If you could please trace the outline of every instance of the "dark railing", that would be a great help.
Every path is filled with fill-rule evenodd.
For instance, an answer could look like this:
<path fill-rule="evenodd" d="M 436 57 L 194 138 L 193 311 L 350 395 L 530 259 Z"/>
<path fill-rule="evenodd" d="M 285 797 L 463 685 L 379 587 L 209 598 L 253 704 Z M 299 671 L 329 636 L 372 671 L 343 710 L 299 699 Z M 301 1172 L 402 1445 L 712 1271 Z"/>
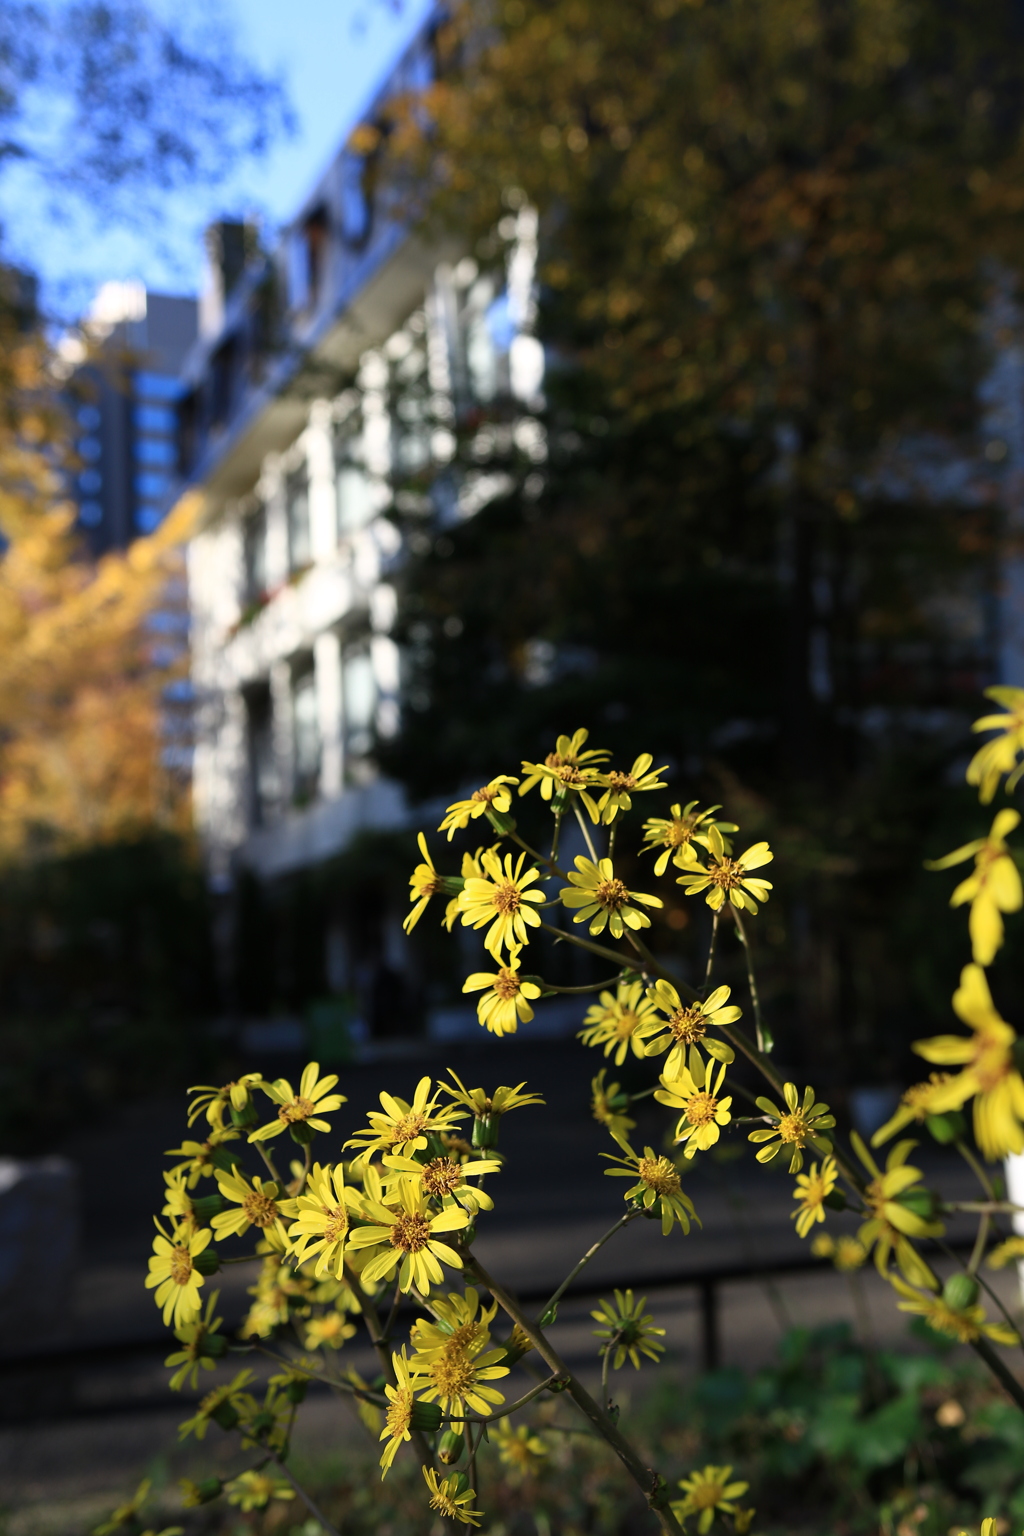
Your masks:
<path fill-rule="evenodd" d="M 0 1357 L 0 1422 L 59 1419 L 166 1408 L 194 1400 L 187 1394 L 172 1394 L 165 1385 L 144 1391 L 86 1399 L 77 1391 L 77 1379 L 89 1371 L 119 1369 L 155 1363 L 178 1346 L 170 1332 L 138 1339 Z M 721 1362 L 719 1291 L 724 1284 L 755 1283 L 790 1275 L 832 1271 L 827 1261 L 805 1256 L 765 1260 L 757 1265 L 735 1264 L 677 1274 L 668 1273 L 642 1279 L 634 1275 L 576 1283 L 563 1294 L 562 1305 L 629 1288 L 643 1294 L 689 1289 L 697 1292 L 701 1368 L 715 1370 Z M 548 1298 L 551 1288 L 519 1290 L 518 1299 L 526 1306 L 542 1306 Z M 966 1250 L 970 1244 L 952 1244 L 953 1248 Z"/>

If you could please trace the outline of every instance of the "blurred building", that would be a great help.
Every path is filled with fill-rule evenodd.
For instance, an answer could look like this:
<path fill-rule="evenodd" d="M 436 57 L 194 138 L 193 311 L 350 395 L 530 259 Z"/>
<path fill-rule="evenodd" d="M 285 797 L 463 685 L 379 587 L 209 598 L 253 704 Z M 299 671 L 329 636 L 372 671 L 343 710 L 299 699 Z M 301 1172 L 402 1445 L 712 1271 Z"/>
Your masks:
<path fill-rule="evenodd" d="M 185 365 L 179 420 L 180 463 L 187 483 L 205 491 L 205 524 L 188 551 L 195 702 L 194 806 L 215 889 L 223 891 L 236 921 L 290 879 L 338 857 L 358 835 L 402 827 L 406 814 L 401 791 L 377 773 L 372 748 L 397 729 L 402 658 L 391 633 L 404 537 L 388 514 L 397 506 L 410 543 L 434 537 L 447 520 L 469 516 L 508 485 L 490 471 L 454 472 L 455 433 L 499 400 L 507 402 L 507 428 L 536 442 L 536 425 L 522 426 L 540 388 L 543 357 L 531 331 L 535 219 L 523 208 L 503 220 L 507 260 L 497 277 L 481 273 L 463 246 L 427 249 L 375 189 L 374 152 L 339 151 L 274 249 L 262 254 L 241 225 L 221 225 L 210 232 L 210 285 L 200 304 L 200 335 Z M 364 901 L 308 919 L 323 925 L 310 972 L 322 964 L 326 991 L 353 995 L 374 1032 L 407 1032 L 412 1012 L 402 898 L 383 907 Z M 434 68 L 429 32 L 411 46 L 381 94 L 420 87 Z M 260 965 L 286 925 L 272 922 L 252 964 Z"/>
<path fill-rule="evenodd" d="M 74 372 L 74 405 L 79 433 L 74 444 L 80 465 L 73 484 L 80 526 L 95 555 L 128 545 L 132 539 L 155 529 L 172 499 L 178 476 L 177 415 L 181 368 L 197 336 L 197 302 L 192 298 L 153 293 L 137 282 L 109 282 L 99 290 L 85 325 L 97 347 L 97 356 Z"/>

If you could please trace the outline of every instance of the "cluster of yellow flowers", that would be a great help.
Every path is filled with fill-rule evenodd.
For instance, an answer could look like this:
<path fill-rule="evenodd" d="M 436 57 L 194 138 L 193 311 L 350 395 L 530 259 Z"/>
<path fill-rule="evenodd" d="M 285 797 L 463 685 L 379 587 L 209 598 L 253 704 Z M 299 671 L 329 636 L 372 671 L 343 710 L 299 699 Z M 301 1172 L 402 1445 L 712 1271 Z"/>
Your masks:
<path fill-rule="evenodd" d="M 223 1365 L 229 1348 L 277 1365 L 257 1400 L 253 1370 L 245 1368 L 204 1396 L 181 1432 L 202 1438 L 211 1422 L 236 1432 L 259 1459 L 235 1479 L 188 1486 L 192 1503 L 227 1494 L 250 1509 L 300 1490 L 286 1469 L 292 1422 L 311 1380 L 329 1383 L 383 1443 L 382 1477 L 407 1443 L 421 1462 L 430 1509 L 454 1522 L 477 1525 L 477 1458 L 487 1441 L 516 1476 L 527 1476 L 549 1453 L 543 1434 L 509 1419 L 545 1392 L 565 1393 L 619 1456 L 672 1536 L 693 1519 L 702 1534 L 723 1516 L 732 1530 L 747 1531 L 755 1513 L 737 1502 L 748 1488 L 726 1467 L 707 1467 L 683 1480 L 679 1499 L 628 1445 L 608 1393 L 608 1371 L 661 1357 L 664 1332 L 629 1289 L 602 1300 L 594 1316 L 604 1400 L 594 1402 L 546 1337 L 568 1279 L 533 1321 L 484 1269 L 473 1247 L 477 1223 L 495 1204 L 488 1184 L 505 1166 L 498 1144 L 504 1114 L 543 1102 L 524 1086 L 468 1089 L 458 1076 L 420 1079 L 409 1101 L 387 1091 L 332 1161 L 313 1160 L 312 1145 L 347 1099 L 314 1061 L 297 1084 L 250 1073 L 225 1086 L 194 1089 L 187 1124 L 205 1119 L 205 1137 L 174 1148 L 147 1283 L 181 1347 L 168 1359 L 176 1389 Z M 631 1108 L 637 1097 L 599 1071 L 592 1083 L 593 1114 L 615 1143 L 606 1173 L 627 1180 L 624 1212 L 568 1277 L 632 1220 L 659 1220 L 664 1237 L 700 1223 L 682 1177 L 695 1158 L 741 1127 L 763 1165 L 780 1159 L 794 1177 L 795 1230 L 850 1273 L 870 1258 L 896 1289 L 899 1307 L 922 1314 L 932 1327 L 983 1350 L 1017 1341 L 1013 1328 L 988 1321 L 978 1301 L 977 1262 L 941 1285 L 918 1244 L 942 1236 L 944 1207 L 909 1160 L 915 1142 L 899 1140 L 882 1169 L 856 1132 L 850 1156 L 836 1144 L 830 1106 L 776 1071 L 760 1005 L 747 926 L 773 889 L 760 872 L 774 857 L 764 840 L 735 852 L 736 824 L 692 800 L 644 821 L 640 849 L 689 898 L 702 896 L 710 912 L 710 946 L 701 987 L 690 986 L 650 950 L 645 935 L 664 899 L 636 889 L 615 841 L 636 797 L 666 787 L 649 753 L 619 772 L 579 729 L 540 762 L 528 760 L 449 806 L 440 825 L 449 840 L 475 822 L 492 840 L 462 854 L 459 874 L 440 873 L 421 832 L 405 929 L 415 929 L 436 896 L 443 899 L 442 924 L 476 931 L 494 968 L 472 971 L 464 981 L 482 1027 L 497 1037 L 513 1035 L 543 997 L 592 990 L 579 1038 L 615 1064 L 652 1061 L 652 1098 L 672 1112 L 662 1146 L 633 1149 Z M 995 1011 L 983 971 L 1003 941 L 1003 915 L 1022 906 L 1021 882 L 1005 840 L 1020 818 L 1004 809 L 988 835 L 937 862 L 941 869 L 974 855 L 975 869 L 952 898 L 970 904 L 974 961 L 965 967 L 953 1006 L 972 1034 L 919 1042 L 915 1049 L 942 1070 L 909 1091 L 874 1146 L 914 1121 L 964 1148 L 959 1110 L 973 1098 L 976 1144 L 988 1160 L 1024 1147 L 1024 1092 L 1013 1029 Z M 1000 691 L 1012 713 L 978 723 L 1004 732 L 976 756 L 968 773 L 987 799 L 1024 750 L 1024 691 Z M 223 1262 L 260 1261 L 239 1343 L 229 1344 L 204 1285 Z M 564 988 L 523 967 L 526 951 L 546 938 L 581 949 L 612 972 L 591 986 Z M 742 1009 L 712 973 L 730 926 L 747 970 L 754 1032 L 744 1030 Z M 533 790 L 553 824 L 550 852 L 540 852 L 523 837 L 513 807 Z M 372 1385 L 337 1357 L 362 1322 L 382 1373 Z M 500 1386 L 528 1353 L 543 1365 L 534 1385 L 509 1406 Z M 856 1235 L 821 1233 L 827 1211 L 847 1209 L 861 1218 Z M 770 1095 L 752 1093 L 737 1066 L 738 1054 L 766 1080 Z M 393 1341 L 404 1300 L 419 1313 L 400 1348 Z M 255 1243 L 253 1255 L 224 1255 L 222 1246 L 243 1238 Z M 285 1170 L 273 1160 L 284 1136 L 296 1152 Z M 558 850 L 572 835 L 579 850 L 565 869 Z M 246 1171 L 243 1154 L 261 1159 L 259 1172 Z M 735 1114 L 737 1095 L 752 1112 Z"/>

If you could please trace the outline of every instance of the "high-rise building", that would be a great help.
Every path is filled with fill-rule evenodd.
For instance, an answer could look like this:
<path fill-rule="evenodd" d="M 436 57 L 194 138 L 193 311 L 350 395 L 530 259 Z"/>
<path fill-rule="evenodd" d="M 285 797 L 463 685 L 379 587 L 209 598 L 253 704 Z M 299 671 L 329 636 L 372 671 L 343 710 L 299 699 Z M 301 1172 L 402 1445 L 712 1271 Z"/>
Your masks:
<path fill-rule="evenodd" d="M 133 538 L 153 531 L 168 508 L 178 482 L 177 403 L 181 393 L 180 374 L 185 359 L 196 338 L 198 305 L 192 298 L 148 292 L 140 282 L 110 282 L 99 290 L 86 323 L 95 347 L 95 355 L 76 370 L 73 380 L 73 406 L 78 428 L 75 447 L 79 463 L 73 484 L 80 526 L 94 554 L 125 547 Z"/>

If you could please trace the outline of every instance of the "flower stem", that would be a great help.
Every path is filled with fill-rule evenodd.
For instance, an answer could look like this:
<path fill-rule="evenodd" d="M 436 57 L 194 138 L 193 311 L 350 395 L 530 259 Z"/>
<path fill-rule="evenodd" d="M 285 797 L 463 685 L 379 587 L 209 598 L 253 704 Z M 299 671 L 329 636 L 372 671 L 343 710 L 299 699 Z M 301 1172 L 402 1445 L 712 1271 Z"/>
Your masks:
<path fill-rule="evenodd" d="M 711 936 L 708 954 L 703 989 L 703 993 L 706 995 L 710 986 L 721 912 L 716 910 L 713 914 Z"/>
<path fill-rule="evenodd" d="M 568 1287 L 583 1268 L 612 1237 L 629 1223 L 638 1213 L 633 1210 L 627 1210 L 598 1241 L 593 1244 L 581 1258 L 549 1299 L 540 1315 L 544 1317 L 557 1304 Z"/>
<path fill-rule="evenodd" d="M 487 1416 L 464 1416 L 450 1415 L 446 1416 L 446 1422 L 485 1425 L 498 1421 L 517 1411 L 548 1389 L 560 1379 L 555 1375 L 550 1375 L 540 1382 L 518 1400 Z"/>
<path fill-rule="evenodd" d="M 585 985 L 567 987 L 558 985 L 547 981 L 542 978 L 537 978 L 537 984 L 541 986 L 545 993 L 549 992 L 567 995 L 585 994 L 600 991 L 615 984 L 618 979 L 618 975 L 608 979 Z"/>
<path fill-rule="evenodd" d="M 738 909 L 732 906 L 732 915 L 736 925 L 738 935 L 744 948 L 749 988 L 755 1019 L 756 1034 L 758 1050 L 765 1054 L 770 1050 L 773 1043 L 770 1034 L 766 1029 L 763 1022 L 760 999 L 755 976 L 749 939 Z"/>
<path fill-rule="evenodd" d="M 972 1347 L 1012 1398 L 1020 1409 L 1024 1410 L 1024 1388 L 998 1355 L 986 1338 L 980 1337 L 970 1342 Z"/>
<path fill-rule="evenodd" d="M 577 803 L 574 801 L 573 807 L 576 817 L 584 836 L 591 858 L 595 865 L 599 862 L 589 829 Z"/>
<path fill-rule="evenodd" d="M 567 1380 L 567 1391 L 583 1414 L 611 1447 L 646 1497 L 650 1506 L 655 1512 L 667 1536 L 683 1536 L 682 1528 L 669 1504 L 664 1480 L 647 1466 L 611 1420 L 569 1370 L 538 1327 L 529 1321 L 516 1302 L 500 1283 L 492 1279 L 472 1253 L 463 1249 L 465 1269 L 488 1289 L 514 1323 L 518 1323 L 545 1362 L 555 1374 Z"/>
<path fill-rule="evenodd" d="M 330 1536 L 341 1536 L 337 1530 L 323 1514 L 310 1496 L 294 1477 L 284 1461 L 277 1455 L 271 1451 L 271 1458 L 289 1483 L 294 1491 L 305 1504 L 310 1513 L 314 1518 Z"/>

